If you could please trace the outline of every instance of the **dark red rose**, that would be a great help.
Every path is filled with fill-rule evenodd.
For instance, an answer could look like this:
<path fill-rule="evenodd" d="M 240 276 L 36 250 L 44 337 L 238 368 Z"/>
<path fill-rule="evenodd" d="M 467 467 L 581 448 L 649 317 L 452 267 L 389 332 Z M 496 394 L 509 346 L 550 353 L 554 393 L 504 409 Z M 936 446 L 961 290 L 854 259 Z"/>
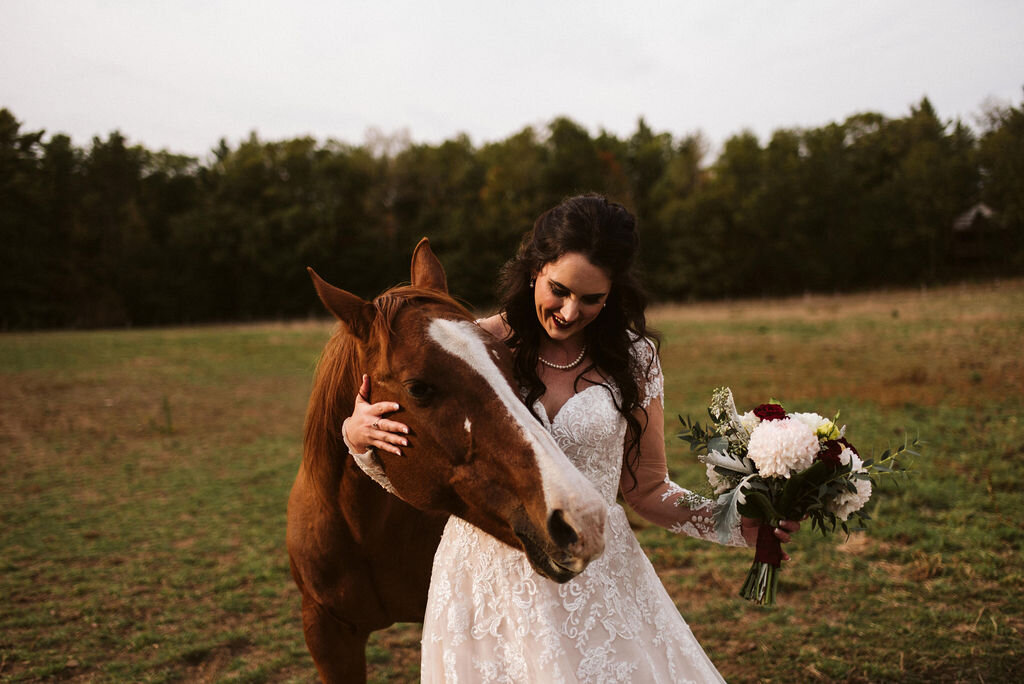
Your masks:
<path fill-rule="evenodd" d="M 753 411 L 756 416 L 762 420 L 781 420 L 786 418 L 786 414 L 782 406 L 775 404 L 761 404 L 754 409 Z"/>
<path fill-rule="evenodd" d="M 844 448 L 848 448 L 859 456 L 855 448 L 844 438 L 840 438 L 836 440 L 828 440 L 823 443 L 822 449 L 815 458 L 816 461 L 826 461 L 835 469 L 841 466 L 840 454 Z"/>
<path fill-rule="evenodd" d="M 815 458 L 816 461 L 825 461 L 834 469 L 841 467 L 840 455 L 844 446 L 837 440 L 828 440 L 823 443 L 823 448 Z"/>

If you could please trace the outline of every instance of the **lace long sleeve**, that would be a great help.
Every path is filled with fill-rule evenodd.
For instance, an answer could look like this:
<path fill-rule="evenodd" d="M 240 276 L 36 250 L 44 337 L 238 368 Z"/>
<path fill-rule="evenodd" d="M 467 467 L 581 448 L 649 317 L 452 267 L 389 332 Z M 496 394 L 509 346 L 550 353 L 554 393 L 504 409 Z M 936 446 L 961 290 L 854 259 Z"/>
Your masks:
<path fill-rule="evenodd" d="M 346 420 L 343 424 L 341 432 L 343 441 L 355 462 L 364 473 L 376 482 L 384 489 L 390 493 L 397 496 L 397 493 L 383 469 L 378 462 L 372 446 L 362 453 L 357 453 L 349 442 L 346 434 L 345 427 Z"/>
<path fill-rule="evenodd" d="M 635 467 L 635 481 L 624 465 L 619 486 L 626 501 L 642 517 L 672 532 L 716 542 L 720 540 L 713 521 L 717 503 L 683 488 L 670 480 L 666 464 L 664 434 L 664 379 L 654 345 L 648 340 L 638 340 L 633 347 L 641 379 L 642 405 L 647 410 L 647 425 L 641 438 L 639 463 Z M 727 546 L 748 546 L 738 523 L 729 533 Z"/>

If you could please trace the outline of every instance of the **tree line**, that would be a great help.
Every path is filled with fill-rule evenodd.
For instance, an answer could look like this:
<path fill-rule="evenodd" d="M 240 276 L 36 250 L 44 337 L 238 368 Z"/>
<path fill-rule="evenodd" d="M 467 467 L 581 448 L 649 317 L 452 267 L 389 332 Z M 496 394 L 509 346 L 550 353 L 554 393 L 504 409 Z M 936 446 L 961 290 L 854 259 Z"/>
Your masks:
<path fill-rule="evenodd" d="M 321 312 L 304 269 L 310 264 L 331 282 L 367 297 L 407 278 L 409 257 L 416 240 L 427 235 L 447 268 L 452 293 L 481 308 L 493 303 L 495 276 L 538 214 L 570 194 L 595 190 L 621 202 L 637 214 L 641 236 L 641 268 L 653 300 L 677 300 L 842 291 L 1003 275 L 1024 272 L 1024 108 L 1007 105 L 988 107 L 977 131 L 959 121 L 942 121 L 926 98 L 899 119 L 866 112 L 818 128 L 778 129 L 764 145 L 749 131 L 729 138 L 713 161 L 700 134 L 678 137 L 651 129 L 642 119 L 628 139 L 601 130 L 596 136 L 567 117 L 556 118 L 541 130 L 530 126 L 500 141 L 475 146 L 465 135 L 436 144 L 413 144 L 383 137 L 358 145 L 308 138 L 266 142 L 254 134 L 234 147 L 222 140 L 204 160 L 132 144 L 118 131 L 78 148 L 67 135 L 26 130 L 8 109 L 0 111 L 0 328 L 91 327 L 299 317 Z"/>

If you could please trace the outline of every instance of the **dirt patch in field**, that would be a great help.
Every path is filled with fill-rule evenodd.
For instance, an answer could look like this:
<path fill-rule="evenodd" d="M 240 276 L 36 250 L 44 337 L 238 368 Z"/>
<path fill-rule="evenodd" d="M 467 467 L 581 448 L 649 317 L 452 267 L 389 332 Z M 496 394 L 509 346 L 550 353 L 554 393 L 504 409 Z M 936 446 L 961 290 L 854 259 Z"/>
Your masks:
<path fill-rule="evenodd" d="M 184 676 L 187 681 L 207 683 L 221 680 L 224 672 L 229 664 L 237 657 L 245 657 L 252 649 L 252 645 L 246 638 L 234 638 L 224 644 L 210 648 L 205 647 L 186 652 L 179 658 L 184 668 Z"/>
<path fill-rule="evenodd" d="M 416 623 L 400 623 L 372 635 L 367 651 L 368 665 L 368 681 L 373 682 L 418 682 L 421 647 L 420 643 L 422 632 L 421 625 Z"/>

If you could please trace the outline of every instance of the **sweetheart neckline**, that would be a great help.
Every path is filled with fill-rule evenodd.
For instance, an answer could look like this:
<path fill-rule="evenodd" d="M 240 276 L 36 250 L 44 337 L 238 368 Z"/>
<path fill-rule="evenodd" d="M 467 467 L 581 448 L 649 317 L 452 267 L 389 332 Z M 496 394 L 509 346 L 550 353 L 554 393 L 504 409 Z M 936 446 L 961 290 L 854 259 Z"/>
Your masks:
<path fill-rule="evenodd" d="M 540 398 L 536 400 L 535 406 L 540 405 L 540 412 L 548 426 L 553 426 L 564 411 L 566 406 L 576 398 L 593 389 L 600 388 L 611 389 L 607 384 L 593 384 L 573 394 L 558 408 L 553 417 L 549 416 Z"/>

